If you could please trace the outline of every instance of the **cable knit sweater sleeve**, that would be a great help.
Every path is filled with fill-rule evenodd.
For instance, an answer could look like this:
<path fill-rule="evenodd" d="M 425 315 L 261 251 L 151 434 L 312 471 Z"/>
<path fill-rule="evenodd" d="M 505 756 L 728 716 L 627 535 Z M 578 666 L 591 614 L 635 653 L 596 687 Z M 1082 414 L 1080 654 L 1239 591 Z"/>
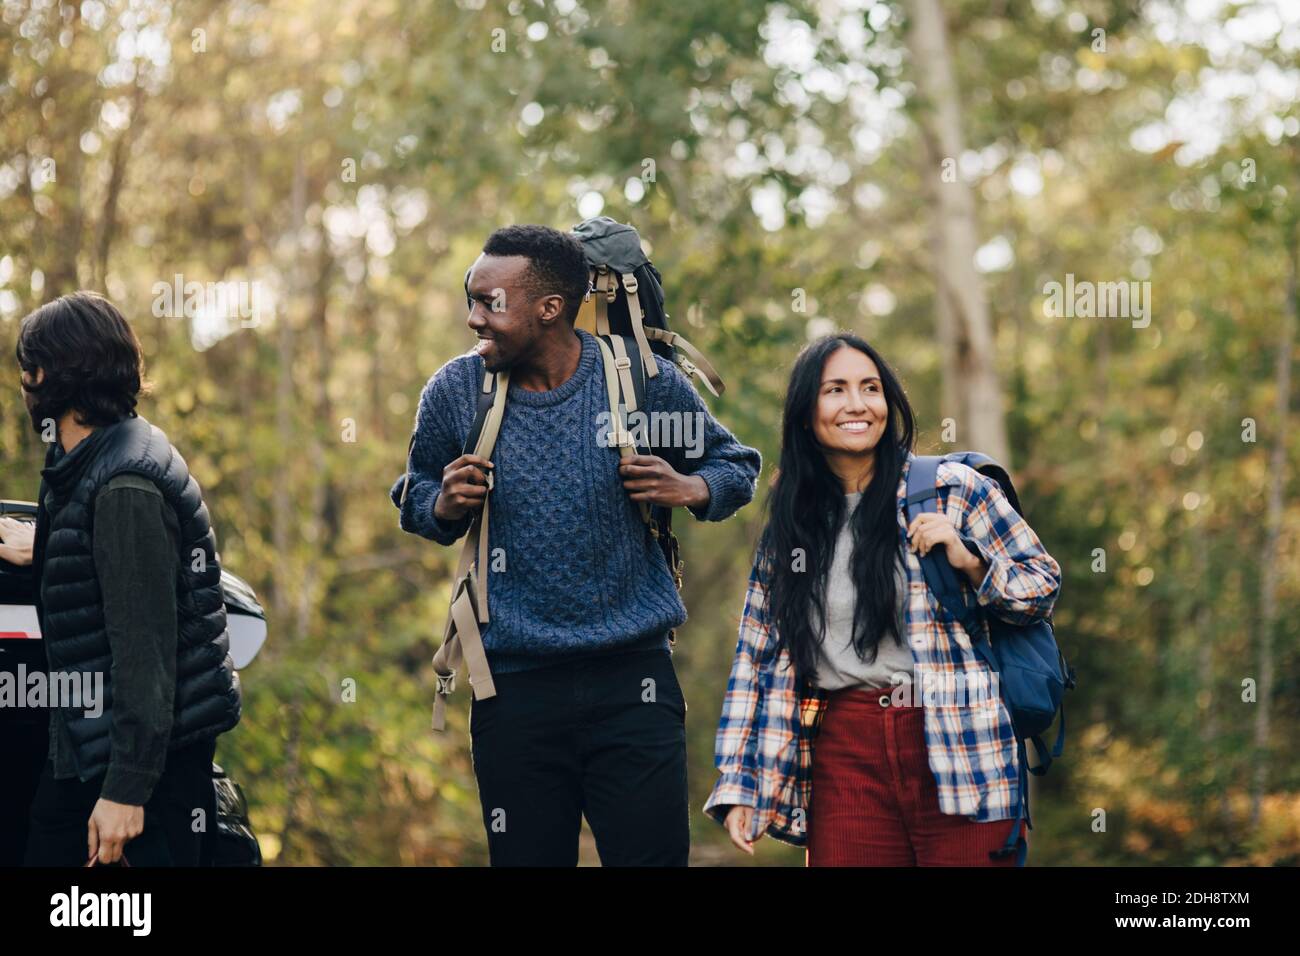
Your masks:
<path fill-rule="evenodd" d="M 399 510 L 401 529 L 449 546 L 468 531 L 473 515 L 469 514 L 457 521 L 442 521 L 433 514 L 441 486 L 443 468 L 462 454 L 464 437 L 470 428 L 472 394 L 470 384 L 475 378 L 474 364 L 482 361 L 466 354 L 448 362 L 428 382 L 421 393 L 415 424 L 414 440 L 410 450 L 407 473 L 399 477 L 390 490 L 390 498 Z M 405 503 L 401 504 L 403 483 L 409 477 Z"/>
<path fill-rule="evenodd" d="M 702 397 L 675 364 L 657 355 L 660 375 L 647 379 L 647 403 L 651 412 L 674 412 L 677 418 L 657 425 L 652 422 L 652 434 L 670 437 L 669 447 L 652 448 L 681 473 L 701 476 L 709 487 L 710 501 L 702 507 L 687 509 L 699 520 L 720 521 L 730 516 L 752 500 L 761 464 L 761 456 L 757 450 L 744 445 L 712 415 Z"/>

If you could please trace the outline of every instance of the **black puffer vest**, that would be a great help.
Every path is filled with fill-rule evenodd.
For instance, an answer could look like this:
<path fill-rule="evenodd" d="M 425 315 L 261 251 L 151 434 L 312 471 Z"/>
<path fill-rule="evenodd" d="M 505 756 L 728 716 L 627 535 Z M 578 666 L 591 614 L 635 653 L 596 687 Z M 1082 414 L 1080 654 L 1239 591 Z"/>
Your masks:
<path fill-rule="evenodd" d="M 100 588 L 92 552 L 95 494 L 116 475 L 133 472 L 153 482 L 176 513 L 180 530 L 177 581 L 178 634 L 175 711 L 169 751 L 218 735 L 236 725 L 241 715 L 241 686 L 231 658 L 216 542 L 198 483 L 190 476 L 186 463 L 161 430 L 137 415 L 101 429 L 94 458 L 86 462 L 59 509 L 50 516 L 40 504 L 49 532 L 38 529 L 38 554 L 45 594 L 38 604 L 46 652 L 52 672 L 99 672 L 103 674 L 104 706 L 100 717 L 86 717 L 83 709 L 65 708 L 64 717 L 73 744 L 78 775 L 84 782 L 108 770 L 112 698 L 110 645 L 105 627 Z"/>

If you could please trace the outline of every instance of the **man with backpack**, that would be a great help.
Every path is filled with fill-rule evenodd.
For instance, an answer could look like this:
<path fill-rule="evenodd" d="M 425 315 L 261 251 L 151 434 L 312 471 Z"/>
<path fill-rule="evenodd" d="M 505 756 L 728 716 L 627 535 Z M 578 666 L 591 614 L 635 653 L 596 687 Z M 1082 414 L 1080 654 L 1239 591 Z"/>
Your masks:
<path fill-rule="evenodd" d="M 761 457 L 715 420 L 684 375 L 659 353 L 636 350 L 643 337 L 636 282 L 624 271 L 623 286 L 637 319 L 637 336 L 593 335 L 574 324 L 592 285 L 591 253 L 576 236 L 538 225 L 516 225 L 494 231 L 467 276 L 468 324 L 479 340 L 475 349 L 444 364 L 422 391 L 406 473 L 391 489 L 403 529 L 448 546 L 468 533 L 449 632 L 446 673 L 439 673 L 439 706 L 452 685 L 463 652 L 474 694 L 470 718 L 473 760 L 492 865 L 575 865 L 582 817 L 586 814 L 604 865 L 686 865 L 689 848 L 684 699 L 670 659 L 672 632 L 686 620 L 662 523 L 651 515 L 684 506 L 699 520 L 722 521 L 752 499 Z M 650 455 L 644 431 L 633 442 L 623 404 L 670 420 L 673 435 L 697 434 L 698 443 L 658 442 Z M 616 298 L 603 264 L 594 295 Z M 676 338 L 664 329 L 648 329 L 658 342 Z M 609 330 L 604 300 L 598 324 Z"/>

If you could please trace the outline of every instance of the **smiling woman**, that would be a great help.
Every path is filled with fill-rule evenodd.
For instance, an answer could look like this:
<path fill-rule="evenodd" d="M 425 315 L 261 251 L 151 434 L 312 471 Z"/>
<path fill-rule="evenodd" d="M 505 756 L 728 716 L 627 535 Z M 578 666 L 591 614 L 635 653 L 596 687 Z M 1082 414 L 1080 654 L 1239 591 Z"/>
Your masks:
<path fill-rule="evenodd" d="M 859 492 L 870 481 L 875 458 L 873 452 L 884 432 L 889 410 L 879 369 L 869 354 L 854 348 L 841 347 L 827 357 L 823 369 L 813 426 L 814 434 L 830 467 L 844 481 L 846 493 Z"/>
<path fill-rule="evenodd" d="M 824 582 L 832 561 L 835 540 L 846 520 L 847 494 L 862 493 L 852 515 L 856 545 L 851 570 L 858 589 L 854 639 L 860 654 L 870 654 L 894 615 L 898 542 L 894 493 L 905 458 L 914 443 L 914 417 L 902 386 L 885 359 L 870 344 L 847 332 L 819 339 L 804 350 L 793 367 L 783 414 L 783 441 L 777 481 L 769 500 L 768 543 L 774 555 L 805 554 L 807 565 L 778 560 L 773 583 L 783 600 L 774 608 L 784 640 L 803 673 L 815 668 L 819 642 L 815 632 L 825 613 Z"/>
<path fill-rule="evenodd" d="M 1000 701 L 937 700 L 891 691 L 902 684 L 931 687 L 933 677 L 987 686 L 990 675 L 959 623 L 939 614 L 919 559 L 939 546 L 991 611 L 1035 619 L 1050 615 L 1060 583 L 1060 569 L 994 483 L 963 464 L 945 462 L 934 478 L 941 507 L 906 524 L 907 478 L 914 461 L 914 419 L 901 385 L 881 355 L 856 335 L 841 333 L 812 342 L 795 362 L 785 403 L 780 464 L 748 586 L 736 652 L 716 739 L 716 764 L 721 773 L 704 810 L 726 827 L 734 844 L 748 853 L 763 834 L 807 848 L 809 865 L 1015 865 L 1024 829 L 1018 795 L 1021 770 L 1008 708 Z"/>

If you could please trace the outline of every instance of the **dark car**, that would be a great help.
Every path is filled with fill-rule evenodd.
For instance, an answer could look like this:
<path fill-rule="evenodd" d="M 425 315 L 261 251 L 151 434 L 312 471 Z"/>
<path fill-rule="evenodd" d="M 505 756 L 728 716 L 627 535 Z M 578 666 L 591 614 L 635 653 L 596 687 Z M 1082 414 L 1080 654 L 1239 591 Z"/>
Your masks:
<path fill-rule="evenodd" d="M 48 711 L 22 707 L 0 707 L 0 866 L 20 866 L 26 839 L 27 816 L 48 749 Z M 47 668 L 33 597 L 34 583 L 31 567 L 14 565 L 0 557 L 0 671 L 15 675 L 21 671 L 29 673 Z M 241 787 L 214 762 L 212 772 L 216 794 L 217 816 L 212 865 L 217 866 L 259 866 L 262 861 L 260 848 L 248 818 L 247 803 Z M 236 669 L 242 669 L 256 656 L 267 638 L 265 612 L 249 584 L 223 568 L 222 579 L 232 656 Z M 0 514 L 35 522 L 35 503 L 0 499 Z"/>

